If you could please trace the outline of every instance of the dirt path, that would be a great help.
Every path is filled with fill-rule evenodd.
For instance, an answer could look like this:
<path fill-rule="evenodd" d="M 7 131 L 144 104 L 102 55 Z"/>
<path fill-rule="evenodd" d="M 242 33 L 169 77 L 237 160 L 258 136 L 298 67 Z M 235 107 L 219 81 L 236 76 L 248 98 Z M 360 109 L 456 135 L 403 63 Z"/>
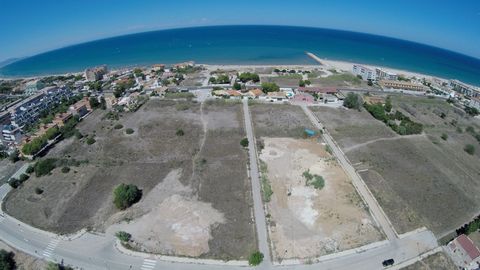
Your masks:
<path fill-rule="evenodd" d="M 405 138 L 418 138 L 427 136 L 423 133 L 421 134 L 405 135 L 401 136 L 399 135 L 394 137 L 388 138 L 380 138 L 372 140 L 362 143 L 351 146 L 344 149 L 344 153 L 354 150 L 358 148 L 363 147 L 376 142 L 383 141 L 391 141 L 400 139 Z"/>
<path fill-rule="evenodd" d="M 190 181 L 191 182 L 195 179 L 197 167 L 196 164 L 202 150 L 205 144 L 207 136 L 207 132 L 208 122 L 204 116 L 204 106 L 205 102 L 203 101 L 202 100 L 200 107 L 200 119 L 202 123 L 203 135 L 200 144 L 200 146 L 193 159 L 192 160 L 192 173 Z M 199 190 L 200 190 L 200 186 L 199 186 Z M 201 185 L 201 181 L 200 184 L 198 184 Z"/>

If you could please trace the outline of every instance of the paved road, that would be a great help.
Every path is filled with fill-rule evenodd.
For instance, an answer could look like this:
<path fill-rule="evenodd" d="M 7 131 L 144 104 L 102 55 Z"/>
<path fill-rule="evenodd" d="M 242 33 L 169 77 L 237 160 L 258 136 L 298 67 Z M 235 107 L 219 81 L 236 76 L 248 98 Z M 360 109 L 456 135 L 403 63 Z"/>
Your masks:
<path fill-rule="evenodd" d="M 243 109 L 246 133 L 249 143 L 248 148 L 249 156 L 250 174 L 254 207 L 254 214 L 257 232 L 257 236 L 259 249 L 264 255 L 264 260 L 262 264 L 263 267 L 268 267 L 271 263 L 270 251 L 268 243 L 266 222 L 261 191 L 261 186 L 259 178 L 256 146 L 248 103 L 248 99 L 243 99 Z"/>
<path fill-rule="evenodd" d="M 317 128 L 324 131 L 323 136 L 324 140 L 331 148 L 334 154 L 337 158 L 339 162 L 352 180 L 352 182 L 368 206 L 373 216 L 382 228 L 389 241 L 395 241 L 397 238 L 397 234 L 388 218 L 368 188 L 349 161 L 346 156 L 340 148 L 335 142 L 329 133 L 319 121 L 317 118 L 305 104 L 300 105 L 310 120 L 314 125 Z"/>

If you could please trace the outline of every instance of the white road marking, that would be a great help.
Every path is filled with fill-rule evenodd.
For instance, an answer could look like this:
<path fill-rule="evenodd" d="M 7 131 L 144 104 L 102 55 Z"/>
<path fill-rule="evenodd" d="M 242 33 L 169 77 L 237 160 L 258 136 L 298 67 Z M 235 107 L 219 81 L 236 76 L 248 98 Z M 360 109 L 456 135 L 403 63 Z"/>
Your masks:
<path fill-rule="evenodd" d="M 47 246 L 43 252 L 43 256 L 50 258 L 54 251 L 60 241 L 59 239 L 52 239 Z"/>
<path fill-rule="evenodd" d="M 141 269 L 144 270 L 150 270 L 154 268 L 155 268 L 155 266 L 157 262 L 156 260 L 146 259 L 144 259 Z"/>

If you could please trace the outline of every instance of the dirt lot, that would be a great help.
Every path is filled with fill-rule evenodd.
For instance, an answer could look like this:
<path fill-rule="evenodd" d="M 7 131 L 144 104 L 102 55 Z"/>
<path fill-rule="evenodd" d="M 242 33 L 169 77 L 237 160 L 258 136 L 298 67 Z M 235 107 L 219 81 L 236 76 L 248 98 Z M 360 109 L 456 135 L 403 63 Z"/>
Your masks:
<path fill-rule="evenodd" d="M 392 96 L 394 109 L 399 109 L 414 120 L 424 124 L 424 134 L 400 137 L 387 131 L 379 125 L 373 133 L 374 127 L 366 128 L 367 135 L 360 139 L 354 134 L 362 134 L 360 126 L 357 133 L 350 128 L 358 123 L 374 123 L 375 119 L 365 112 L 351 111 L 357 116 L 349 117 L 340 117 L 344 112 L 339 109 L 324 109 L 316 113 L 327 126 L 333 136 L 340 144 L 352 163 L 360 170 L 364 170 L 361 175 L 400 234 L 422 226 L 428 227 L 439 237 L 460 226 L 478 213 L 480 184 L 477 180 L 480 178 L 479 156 L 478 151 L 473 157 L 462 150 L 466 143 L 474 144 L 478 150 L 480 146 L 470 134 L 456 132 L 457 125 L 464 129 L 470 125 L 477 127 L 477 120 L 462 117 L 458 111 L 442 100 L 414 97 Z M 442 133 L 448 134 L 448 140 L 439 139 Z M 451 124 L 455 118 L 456 127 Z M 447 115 L 442 118 L 442 111 Z"/>
<path fill-rule="evenodd" d="M 452 261 L 446 254 L 442 252 L 438 252 L 438 253 L 431 255 L 426 258 L 407 267 L 401 269 L 404 270 L 451 270 L 458 269 Z"/>
<path fill-rule="evenodd" d="M 83 134 L 95 134 L 96 143 L 90 145 L 75 139 L 63 141 L 50 152 L 48 157 L 74 157 L 78 160 L 89 160 L 88 164 L 74 168 L 65 175 L 57 168 L 50 175 L 39 178 L 33 177 L 20 188 L 9 194 L 5 207 L 9 213 L 26 222 L 38 227 L 63 233 L 70 233 L 86 227 L 112 234 L 121 229 L 131 233 L 134 241 L 138 243 L 135 248 L 156 253 L 221 258 L 245 258 L 256 245 L 254 229 L 251 223 L 251 195 L 246 170 L 246 154 L 239 144 L 243 129 L 238 118 L 239 106 L 225 106 L 205 105 L 204 109 L 197 103 L 185 101 L 171 101 L 151 100 L 136 112 L 125 114 L 118 121 L 102 120 L 105 111 L 96 111 L 78 126 Z M 143 191 L 142 200 L 127 211 L 120 212 L 114 208 L 112 201 L 112 191 L 119 183 L 133 183 Z M 40 195 L 34 194 L 35 187 L 42 187 L 45 191 Z M 125 128 L 132 128 L 135 132 L 129 136 L 125 132 Z M 119 122 L 125 127 L 117 130 L 112 127 Z M 177 129 L 185 131 L 183 136 L 176 136 Z M 232 147 L 218 147 L 218 143 Z M 202 117 L 203 110 L 207 113 Z"/>
<path fill-rule="evenodd" d="M 299 106 L 295 106 L 282 104 L 265 104 L 251 103 L 250 108 L 254 126 L 254 130 L 256 138 L 267 137 L 294 137 L 299 138 L 303 136 L 304 130 L 306 128 L 314 129 L 313 128 L 312 124 Z"/>
<path fill-rule="evenodd" d="M 7 180 L 19 169 L 24 165 L 24 161 L 17 161 L 16 163 L 12 163 L 9 159 L 10 158 L 6 158 L 2 160 L 0 160 L 0 184 L 6 183 Z"/>
<path fill-rule="evenodd" d="M 381 240 L 382 236 L 365 206 L 344 171 L 334 158 L 324 150 L 323 146 L 315 139 L 299 140 L 288 138 L 264 138 L 265 146 L 259 158 L 267 164 L 267 175 L 272 187 L 273 193 L 271 200 L 267 205 L 270 215 L 269 222 L 270 238 L 272 243 L 274 258 L 278 260 L 293 258 L 310 258 L 353 248 Z M 307 186 L 303 174 L 307 170 L 324 178 L 325 186 L 318 190 L 311 186 Z"/>

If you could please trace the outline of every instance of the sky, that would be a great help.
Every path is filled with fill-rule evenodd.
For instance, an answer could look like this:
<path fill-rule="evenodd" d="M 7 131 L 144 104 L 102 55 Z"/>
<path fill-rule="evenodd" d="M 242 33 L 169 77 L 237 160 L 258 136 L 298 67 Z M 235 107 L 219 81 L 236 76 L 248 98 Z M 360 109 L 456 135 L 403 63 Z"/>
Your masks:
<path fill-rule="evenodd" d="M 385 0 L 381 1 L 365 0 L 331 0 L 327 1 L 319 0 L 244 0 L 240 1 L 218 0 L 130 0 L 0 0 L 0 61 L 12 58 L 29 56 L 50 50 L 92 40 L 126 34 L 172 28 L 213 25 L 247 25 L 257 24 L 307 26 L 345 30 L 375 34 L 414 41 L 447 49 L 480 58 L 480 0 Z"/>

